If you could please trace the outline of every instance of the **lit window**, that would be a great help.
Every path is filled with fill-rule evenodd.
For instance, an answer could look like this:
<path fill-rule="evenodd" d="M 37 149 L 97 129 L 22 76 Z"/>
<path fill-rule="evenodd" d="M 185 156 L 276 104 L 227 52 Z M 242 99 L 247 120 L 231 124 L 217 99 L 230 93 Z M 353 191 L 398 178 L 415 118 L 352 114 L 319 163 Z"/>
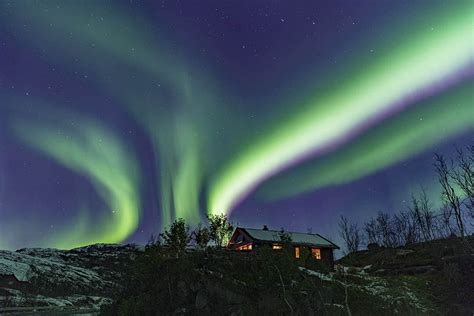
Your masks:
<path fill-rule="evenodd" d="M 237 248 L 237 250 L 242 251 L 248 250 L 252 250 L 252 244 L 245 244 L 247 245 L 243 245 Z"/>
<path fill-rule="evenodd" d="M 299 247 L 295 247 L 295 258 L 299 258 L 300 256 L 300 248 Z"/>
<path fill-rule="evenodd" d="M 316 259 L 320 260 L 321 258 L 321 250 L 317 248 L 312 248 L 312 256 Z"/>
<path fill-rule="evenodd" d="M 277 250 L 278 250 L 282 249 L 282 245 L 278 244 L 273 244 L 272 249 Z"/>

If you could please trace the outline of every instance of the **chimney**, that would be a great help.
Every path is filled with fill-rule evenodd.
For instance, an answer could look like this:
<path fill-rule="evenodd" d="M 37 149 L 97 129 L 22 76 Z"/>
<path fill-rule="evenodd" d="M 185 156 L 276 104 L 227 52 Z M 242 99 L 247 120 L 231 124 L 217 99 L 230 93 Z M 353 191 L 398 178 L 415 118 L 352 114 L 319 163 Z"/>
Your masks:
<path fill-rule="evenodd" d="M 263 230 L 267 230 L 268 232 L 268 228 L 267 225 L 264 225 L 263 228 Z"/>

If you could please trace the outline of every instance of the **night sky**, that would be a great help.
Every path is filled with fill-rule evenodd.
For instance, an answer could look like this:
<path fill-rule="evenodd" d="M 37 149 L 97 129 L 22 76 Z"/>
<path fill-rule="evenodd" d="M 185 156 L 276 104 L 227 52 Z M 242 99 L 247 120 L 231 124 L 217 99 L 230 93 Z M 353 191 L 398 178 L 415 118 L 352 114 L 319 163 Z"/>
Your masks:
<path fill-rule="evenodd" d="M 337 241 L 337 219 L 340 213 L 359 223 L 381 211 L 392 213 L 406 208 L 411 194 L 423 186 L 435 205 L 439 205 L 439 189 L 432 165 L 435 151 L 450 156 L 456 147 L 474 143 L 474 44 L 473 25 L 474 7 L 471 1 L 264 1 L 0 1 L 0 248 L 13 249 L 32 246 L 70 248 L 98 242 L 144 242 L 180 216 L 192 225 L 205 221 L 205 214 L 227 213 L 236 225 L 317 232 Z"/>

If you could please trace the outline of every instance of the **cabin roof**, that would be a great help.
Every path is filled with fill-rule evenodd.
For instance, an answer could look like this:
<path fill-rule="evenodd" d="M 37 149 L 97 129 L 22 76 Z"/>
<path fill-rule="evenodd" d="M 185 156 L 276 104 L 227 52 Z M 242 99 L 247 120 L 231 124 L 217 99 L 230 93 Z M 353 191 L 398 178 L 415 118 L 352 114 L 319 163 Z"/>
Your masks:
<path fill-rule="evenodd" d="M 327 239 L 318 234 L 307 233 L 293 232 L 284 232 L 291 236 L 291 243 L 305 245 L 316 246 L 339 249 L 338 246 Z M 255 240 L 270 242 L 279 242 L 281 230 L 269 230 L 249 228 L 238 227 L 237 229 L 244 230 L 249 236 Z"/>

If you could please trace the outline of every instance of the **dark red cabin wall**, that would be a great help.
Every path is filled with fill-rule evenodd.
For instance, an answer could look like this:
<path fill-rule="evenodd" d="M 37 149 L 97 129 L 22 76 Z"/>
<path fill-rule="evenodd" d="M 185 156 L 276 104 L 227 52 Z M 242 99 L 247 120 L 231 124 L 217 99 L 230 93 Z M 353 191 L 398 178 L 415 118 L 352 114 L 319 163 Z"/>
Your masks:
<path fill-rule="evenodd" d="M 326 262 L 332 266 L 334 263 L 333 253 L 333 249 L 329 248 L 322 248 L 321 251 L 321 259 Z"/>
<path fill-rule="evenodd" d="M 243 244 L 252 243 L 253 243 L 253 240 L 245 233 L 240 230 L 237 230 L 232 237 L 229 243 L 229 247 L 234 248 Z M 242 241 L 237 244 L 237 240 L 239 239 L 239 235 L 243 237 Z"/>

